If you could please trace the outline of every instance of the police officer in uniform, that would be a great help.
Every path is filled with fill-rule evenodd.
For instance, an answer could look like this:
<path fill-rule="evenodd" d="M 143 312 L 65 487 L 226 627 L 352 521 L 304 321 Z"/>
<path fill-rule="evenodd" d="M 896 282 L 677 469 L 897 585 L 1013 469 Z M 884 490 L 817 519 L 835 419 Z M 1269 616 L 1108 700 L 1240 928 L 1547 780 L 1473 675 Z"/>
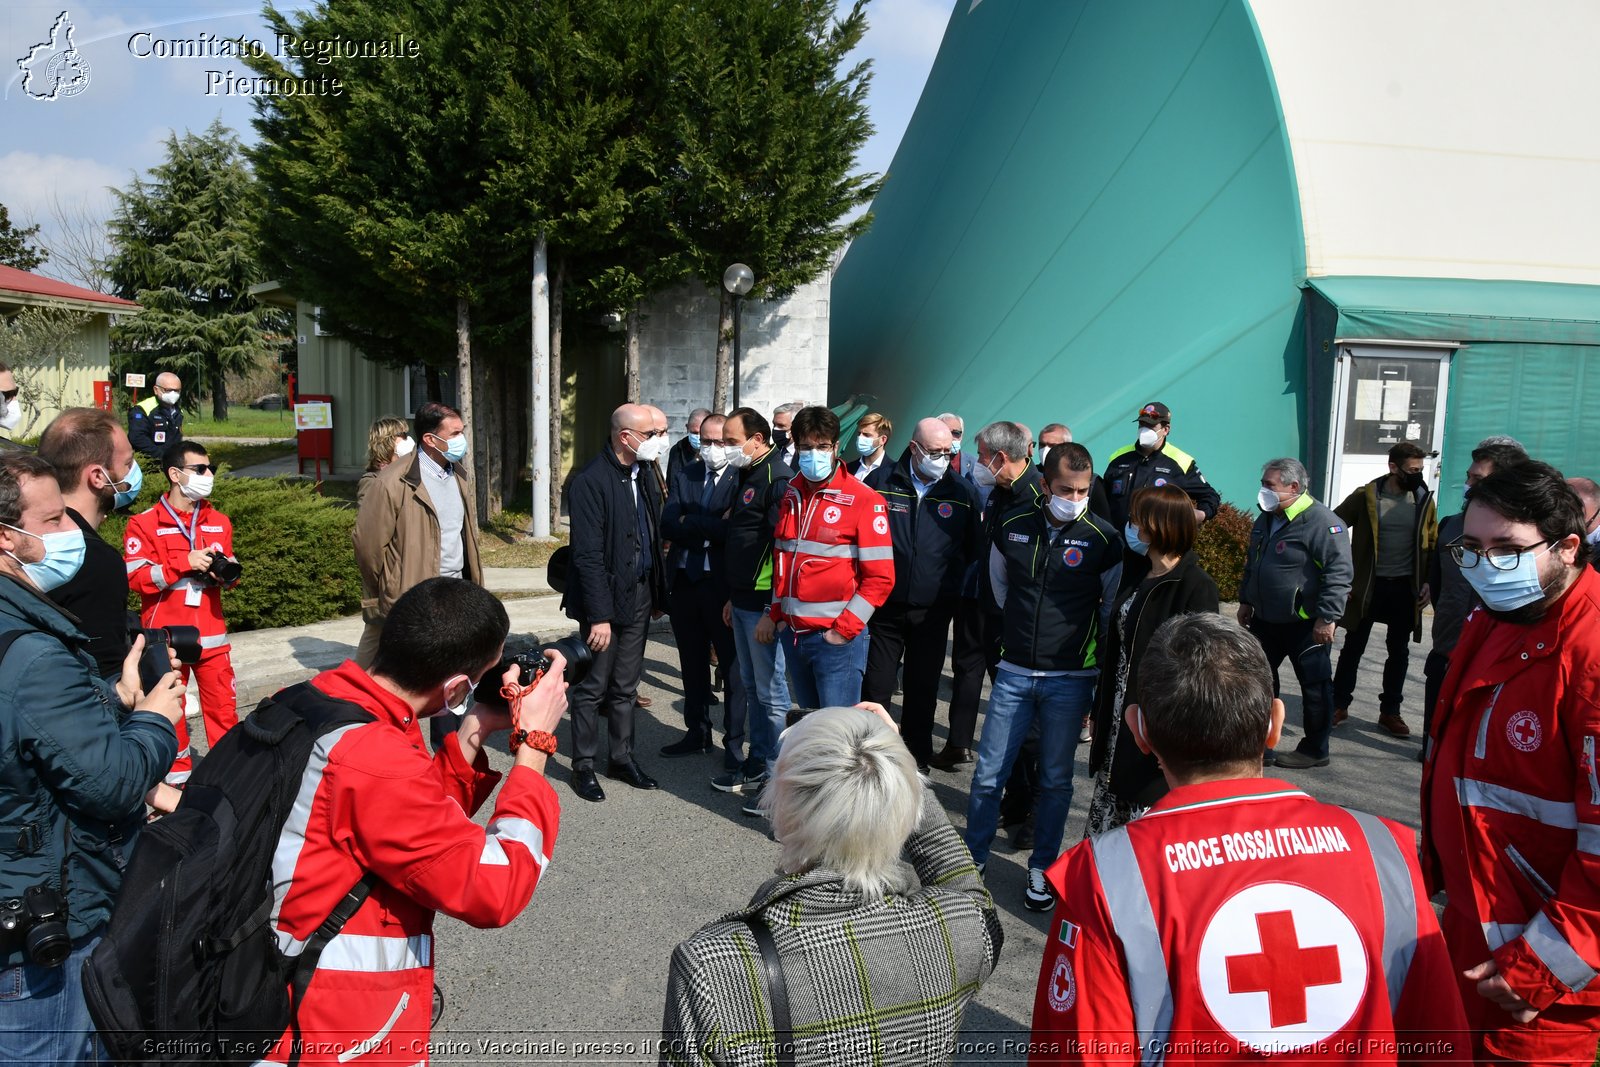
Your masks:
<path fill-rule="evenodd" d="M 182 440 L 183 413 L 178 405 L 181 394 L 181 382 L 177 375 L 164 371 L 156 377 L 154 395 L 133 406 L 129 413 L 128 438 L 137 452 L 160 461 L 171 446 Z"/>
<path fill-rule="evenodd" d="M 1169 408 L 1162 402 L 1150 402 L 1140 409 L 1136 420 L 1140 428 L 1136 443 L 1122 448 L 1113 454 L 1103 475 L 1110 502 L 1110 520 L 1115 529 L 1121 530 L 1127 522 L 1132 496 L 1140 487 L 1176 484 L 1192 499 L 1199 521 L 1204 522 L 1215 515 L 1221 503 L 1219 494 L 1205 479 L 1193 457 L 1169 442 L 1171 417 Z"/>

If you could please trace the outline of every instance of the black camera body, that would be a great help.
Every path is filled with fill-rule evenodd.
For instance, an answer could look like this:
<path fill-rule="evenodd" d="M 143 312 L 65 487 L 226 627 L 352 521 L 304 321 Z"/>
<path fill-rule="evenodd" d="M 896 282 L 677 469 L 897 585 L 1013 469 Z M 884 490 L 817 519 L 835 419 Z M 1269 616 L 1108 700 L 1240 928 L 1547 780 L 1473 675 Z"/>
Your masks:
<path fill-rule="evenodd" d="M 486 673 L 474 691 L 474 698 L 477 702 L 503 708 L 506 702 L 500 693 L 501 677 L 513 664 L 521 668 L 520 683 L 531 686 L 551 668 L 550 652 L 559 652 L 566 660 L 564 676 L 569 685 L 576 685 L 586 677 L 593 664 L 595 654 L 577 634 L 556 641 L 540 642 L 531 647 L 515 652 L 508 652 L 499 664 Z"/>
<path fill-rule="evenodd" d="M 239 580 L 242 575 L 243 569 L 242 564 L 223 555 L 219 550 L 213 557 L 205 573 L 222 585 L 229 585 Z"/>
<path fill-rule="evenodd" d="M 145 648 L 141 655 L 139 667 L 141 689 L 148 693 L 164 675 L 172 671 L 169 649 L 176 654 L 180 663 L 191 666 L 199 662 L 203 650 L 198 627 L 180 626 L 148 628 L 140 627 L 137 614 L 129 613 L 129 639 L 144 636 Z"/>
<path fill-rule="evenodd" d="M 12 946 L 22 943 L 31 962 L 43 966 L 59 966 L 70 955 L 72 947 L 66 924 L 67 904 L 63 895 L 51 886 L 42 884 L 27 888 L 22 898 L 0 900 L 0 941 Z"/>

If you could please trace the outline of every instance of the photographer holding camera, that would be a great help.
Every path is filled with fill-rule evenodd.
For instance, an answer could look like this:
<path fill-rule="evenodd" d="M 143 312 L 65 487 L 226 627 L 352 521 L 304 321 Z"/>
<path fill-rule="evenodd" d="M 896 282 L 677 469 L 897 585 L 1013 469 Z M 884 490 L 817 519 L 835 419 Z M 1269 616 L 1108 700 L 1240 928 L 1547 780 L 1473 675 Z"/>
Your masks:
<path fill-rule="evenodd" d="M 103 931 L 121 882 L 121 871 L 145 814 L 142 798 L 160 780 L 178 748 L 172 725 L 181 717 L 182 689 L 175 672 L 166 674 L 147 696 L 139 689 L 137 664 L 144 644 L 136 641 L 119 681 L 101 680 L 85 635 L 47 596 L 75 574 L 83 561 L 84 536 L 67 515 L 53 467 L 30 452 L 0 452 L 0 857 L 0 996 L 0 1063 L 74 1063 L 90 1059 L 92 1028 L 80 983 L 81 966 Z"/>
<path fill-rule="evenodd" d="M 323 951 L 299 1005 L 298 1028 L 305 1045 L 301 1065 L 332 1064 L 356 1057 L 371 1038 L 373 1044 L 358 1062 L 414 1063 L 426 1059 L 433 980 L 433 918 L 439 911 L 481 928 L 504 927 L 525 908 L 550 859 L 559 821 L 559 802 L 543 774 L 567 700 L 568 666 L 557 647 L 545 650 L 548 668 L 510 707 L 473 701 L 473 690 L 493 671 L 503 670 L 499 684 L 517 683 L 521 670 L 502 659 L 510 620 L 496 597 L 466 579 L 436 577 L 414 586 L 389 609 L 370 671 L 350 661 L 311 680 L 310 686 L 328 699 L 356 704 L 375 720 L 330 731 L 318 742 L 301 780 L 299 799 L 280 835 L 272 866 L 274 897 L 269 923 L 283 952 L 295 957 L 354 884 L 367 878 L 371 893 Z M 515 760 L 486 828 L 471 820 L 501 780 L 481 750 L 490 733 L 514 727 Z M 462 722 L 431 757 L 426 751 L 419 719 L 459 713 Z M 287 1063 L 287 1038 L 266 1060 Z"/>
<path fill-rule="evenodd" d="M 235 679 L 220 592 L 238 583 L 242 569 L 232 555 L 232 521 L 208 502 L 217 472 L 202 444 L 181 440 L 168 448 L 162 461 L 170 488 L 154 507 L 129 519 L 123 538 L 129 586 L 141 595 L 141 624 L 147 628 L 186 626 L 198 628 L 202 652 L 198 663 L 180 668 L 185 686 L 192 672 L 196 675 L 208 746 L 213 746 L 237 723 Z M 186 719 L 177 723 L 180 751 L 165 781 L 178 787 L 188 779 L 192 765 Z"/>

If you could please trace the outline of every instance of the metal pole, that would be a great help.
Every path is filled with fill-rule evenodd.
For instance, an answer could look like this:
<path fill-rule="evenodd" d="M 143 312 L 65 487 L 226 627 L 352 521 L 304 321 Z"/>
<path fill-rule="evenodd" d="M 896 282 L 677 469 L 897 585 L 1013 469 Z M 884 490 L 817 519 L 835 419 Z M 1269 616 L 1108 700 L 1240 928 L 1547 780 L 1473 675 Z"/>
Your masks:
<path fill-rule="evenodd" d="M 550 298 L 546 236 L 541 232 L 534 249 L 532 268 L 532 335 L 531 339 L 532 363 L 531 464 L 532 514 L 531 535 L 545 540 L 551 537 L 550 488 L 551 473 L 550 410 Z"/>
<path fill-rule="evenodd" d="M 733 365 L 733 380 L 732 385 L 733 409 L 741 406 L 740 383 L 741 379 L 741 336 L 742 300 L 741 295 L 734 293 Z"/>

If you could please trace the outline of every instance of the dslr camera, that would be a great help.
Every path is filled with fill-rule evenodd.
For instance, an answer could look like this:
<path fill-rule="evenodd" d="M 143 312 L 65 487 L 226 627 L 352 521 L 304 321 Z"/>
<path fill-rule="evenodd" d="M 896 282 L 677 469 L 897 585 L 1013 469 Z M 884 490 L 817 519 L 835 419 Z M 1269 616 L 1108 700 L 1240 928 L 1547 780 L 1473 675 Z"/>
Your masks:
<path fill-rule="evenodd" d="M 594 654 L 578 634 L 554 641 L 540 642 L 516 652 L 509 651 L 499 664 L 487 672 L 474 690 L 474 700 L 495 707 L 504 707 L 507 701 L 500 695 L 501 679 L 506 670 L 514 664 L 520 668 L 520 683 L 526 686 L 534 685 L 551 667 L 550 652 L 559 652 L 566 660 L 564 677 L 569 686 L 578 684 L 586 677 L 593 664 Z"/>
<path fill-rule="evenodd" d="M 47 884 L 27 887 L 22 898 L 0 900 L 0 939 L 10 946 L 24 945 L 29 961 L 37 965 L 52 967 L 60 965 L 70 954 L 72 948 L 66 925 L 67 905 L 63 895 Z"/>
<path fill-rule="evenodd" d="M 146 643 L 139 662 L 140 684 L 142 689 L 148 693 L 164 675 L 172 671 L 169 649 L 176 654 L 180 663 L 192 666 L 200 661 L 202 650 L 199 628 L 188 626 L 145 628 L 140 626 L 137 614 L 129 612 L 129 641 L 142 635 Z"/>
<path fill-rule="evenodd" d="M 221 554 L 219 550 L 212 560 L 205 573 L 222 585 L 226 586 L 238 581 L 242 575 L 243 569 L 242 564 Z"/>

